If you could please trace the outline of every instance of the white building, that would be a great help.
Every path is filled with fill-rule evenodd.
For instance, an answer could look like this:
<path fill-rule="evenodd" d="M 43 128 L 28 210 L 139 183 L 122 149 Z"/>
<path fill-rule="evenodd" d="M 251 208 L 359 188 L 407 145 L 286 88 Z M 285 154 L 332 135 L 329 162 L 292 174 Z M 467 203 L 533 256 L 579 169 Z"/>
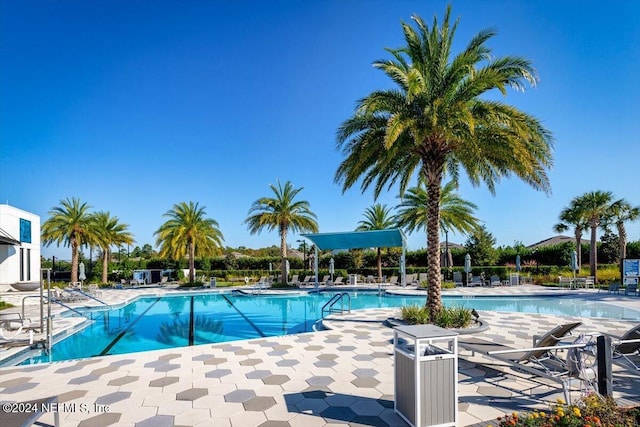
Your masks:
<path fill-rule="evenodd" d="M 0 204 L 0 290 L 9 290 L 7 285 L 19 282 L 40 282 L 41 255 L 40 217 L 36 215 L 6 204 Z"/>

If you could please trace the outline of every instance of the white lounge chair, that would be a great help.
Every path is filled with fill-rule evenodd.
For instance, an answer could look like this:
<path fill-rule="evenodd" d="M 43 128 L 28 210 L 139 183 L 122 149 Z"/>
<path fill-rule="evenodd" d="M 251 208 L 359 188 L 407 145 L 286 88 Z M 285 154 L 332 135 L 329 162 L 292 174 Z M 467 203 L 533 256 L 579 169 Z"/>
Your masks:
<path fill-rule="evenodd" d="M 579 373 L 569 367 L 566 360 L 558 357 L 550 348 L 559 347 L 559 342 L 582 323 L 576 322 L 557 326 L 539 338 L 533 347 L 519 351 L 511 347 L 484 339 L 471 336 L 464 336 L 459 339 L 458 346 L 474 353 L 479 353 L 514 366 L 526 372 L 558 383 L 562 385 L 566 400 L 569 404 L 571 400 L 570 391 L 571 380 L 576 378 L 589 382 L 590 378 L 581 378 Z"/>

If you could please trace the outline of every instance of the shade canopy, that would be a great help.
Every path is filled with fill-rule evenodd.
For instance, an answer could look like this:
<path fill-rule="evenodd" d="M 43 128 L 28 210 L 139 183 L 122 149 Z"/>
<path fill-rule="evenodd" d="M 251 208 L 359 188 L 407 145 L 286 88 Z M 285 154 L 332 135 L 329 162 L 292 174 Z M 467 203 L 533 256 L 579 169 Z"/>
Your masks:
<path fill-rule="evenodd" d="M 346 249 L 371 248 L 394 247 L 404 247 L 405 238 L 403 232 L 399 229 L 386 229 L 384 230 L 360 231 L 328 233 L 302 234 L 302 236 L 313 242 L 318 249 L 323 250 Z"/>

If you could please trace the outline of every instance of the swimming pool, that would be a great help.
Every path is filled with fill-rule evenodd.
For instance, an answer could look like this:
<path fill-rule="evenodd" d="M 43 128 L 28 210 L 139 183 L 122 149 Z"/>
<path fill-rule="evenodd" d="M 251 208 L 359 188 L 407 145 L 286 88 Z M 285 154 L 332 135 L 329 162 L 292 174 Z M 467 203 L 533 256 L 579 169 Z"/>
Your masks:
<path fill-rule="evenodd" d="M 121 308 L 92 314 L 93 322 L 81 331 L 55 344 L 50 355 L 39 354 L 26 360 L 22 364 L 28 364 L 134 352 L 183 346 L 225 342 L 252 338 L 276 336 L 313 331 L 313 326 L 321 317 L 321 308 L 335 293 L 329 292 L 289 295 L 246 295 L 234 292 L 139 298 Z M 558 297 L 450 297 L 444 296 L 443 301 L 446 306 L 462 306 L 479 310 L 537 313 L 553 315 L 634 319 L 640 320 L 640 311 L 577 298 Z M 374 308 L 387 308 L 424 304 L 425 296 L 396 296 L 360 291 L 350 293 L 351 309 Z"/>

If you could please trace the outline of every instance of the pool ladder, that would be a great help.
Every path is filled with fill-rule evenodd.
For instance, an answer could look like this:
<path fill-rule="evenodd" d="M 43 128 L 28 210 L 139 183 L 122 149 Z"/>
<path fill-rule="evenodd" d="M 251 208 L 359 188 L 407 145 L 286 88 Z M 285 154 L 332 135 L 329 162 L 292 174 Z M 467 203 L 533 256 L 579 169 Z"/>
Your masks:
<path fill-rule="evenodd" d="M 347 312 L 351 312 L 351 303 L 350 296 L 347 292 L 343 292 L 334 295 L 331 299 L 324 304 L 321 310 L 322 318 L 326 317 L 325 316 L 325 312 L 328 314 L 334 313 L 338 313 L 343 314 L 345 310 L 344 305 L 344 300 L 346 296 L 348 304 Z M 340 301 L 340 309 L 334 307 Z"/>

